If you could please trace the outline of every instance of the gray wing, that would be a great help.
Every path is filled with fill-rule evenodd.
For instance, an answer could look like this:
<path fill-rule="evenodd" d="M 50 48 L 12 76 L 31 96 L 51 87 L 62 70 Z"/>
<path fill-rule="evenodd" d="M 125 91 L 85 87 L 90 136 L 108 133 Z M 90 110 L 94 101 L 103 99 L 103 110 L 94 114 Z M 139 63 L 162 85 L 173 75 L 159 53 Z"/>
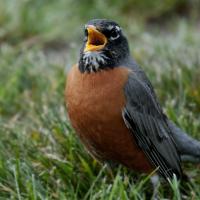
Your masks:
<path fill-rule="evenodd" d="M 182 176 L 182 171 L 180 163 L 180 158 L 174 141 L 171 136 L 170 129 L 167 123 L 167 119 L 159 105 L 154 94 L 151 93 L 152 88 L 149 88 L 144 82 L 140 80 L 134 72 L 130 73 L 129 78 L 125 86 L 126 105 L 123 111 L 123 117 L 126 125 L 130 130 L 135 139 L 136 139 L 137 143 L 146 155 L 150 161 L 157 169 L 158 166 L 158 172 L 165 178 L 172 178 L 174 173 L 178 178 Z"/>

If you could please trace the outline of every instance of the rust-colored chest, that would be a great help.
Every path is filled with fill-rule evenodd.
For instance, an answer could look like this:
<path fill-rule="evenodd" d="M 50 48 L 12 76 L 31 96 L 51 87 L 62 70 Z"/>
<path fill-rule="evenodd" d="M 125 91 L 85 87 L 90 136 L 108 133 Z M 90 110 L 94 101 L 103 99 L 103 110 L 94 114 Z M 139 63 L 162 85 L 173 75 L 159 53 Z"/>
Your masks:
<path fill-rule="evenodd" d="M 151 168 L 143 153 L 135 143 L 131 134 L 125 125 L 122 116 L 122 111 L 125 105 L 124 86 L 128 78 L 129 70 L 123 67 L 120 67 L 108 70 L 103 70 L 99 72 L 90 74 L 86 73 L 80 73 L 77 66 L 74 66 L 68 76 L 65 94 L 68 112 L 72 125 L 83 142 L 92 154 L 93 154 L 98 158 L 105 160 L 111 160 L 115 162 L 118 162 L 127 166 L 138 170 L 147 171 Z M 141 158 L 145 161 L 140 162 Z"/>

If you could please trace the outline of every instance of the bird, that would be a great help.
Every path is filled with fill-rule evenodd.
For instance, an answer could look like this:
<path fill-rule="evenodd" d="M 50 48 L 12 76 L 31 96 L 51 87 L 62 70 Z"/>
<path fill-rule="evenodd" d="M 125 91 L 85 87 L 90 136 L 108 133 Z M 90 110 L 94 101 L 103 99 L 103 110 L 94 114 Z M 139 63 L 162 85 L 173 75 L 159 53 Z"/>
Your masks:
<path fill-rule="evenodd" d="M 175 176 L 180 180 L 184 174 L 181 165 L 183 161 L 200 162 L 200 142 L 194 139 L 186 133 L 167 117 L 161 106 L 151 83 L 144 71 L 136 62 L 131 55 L 128 41 L 121 27 L 114 21 L 106 19 L 91 19 L 84 27 L 84 37 L 79 58 L 74 66 L 72 66 L 67 76 L 65 91 L 65 99 L 68 115 L 71 123 L 77 134 L 82 142 L 93 157 L 101 162 L 119 164 L 123 165 L 132 170 L 145 173 L 149 173 L 156 169 L 156 172 L 165 179 L 170 180 Z"/>

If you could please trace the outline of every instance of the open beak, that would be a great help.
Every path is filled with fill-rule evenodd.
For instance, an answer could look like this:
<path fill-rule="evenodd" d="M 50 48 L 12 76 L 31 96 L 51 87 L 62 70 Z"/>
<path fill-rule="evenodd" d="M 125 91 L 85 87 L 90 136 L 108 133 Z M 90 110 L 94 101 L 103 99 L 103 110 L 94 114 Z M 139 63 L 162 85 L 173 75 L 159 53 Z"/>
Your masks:
<path fill-rule="evenodd" d="M 97 30 L 95 26 L 89 25 L 87 27 L 88 35 L 88 39 L 85 47 L 84 52 L 89 51 L 96 51 L 100 50 L 104 48 L 107 42 L 107 39 L 104 34 L 103 34 Z"/>

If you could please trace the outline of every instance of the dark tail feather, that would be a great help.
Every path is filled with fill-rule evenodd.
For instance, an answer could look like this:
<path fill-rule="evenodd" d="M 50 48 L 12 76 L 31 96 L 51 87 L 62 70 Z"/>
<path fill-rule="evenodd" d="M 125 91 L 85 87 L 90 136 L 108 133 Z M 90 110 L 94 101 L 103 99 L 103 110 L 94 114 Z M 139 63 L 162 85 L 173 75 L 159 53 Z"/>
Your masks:
<path fill-rule="evenodd" d="M 177 147 L 179 151 L 181 154 L 181 160 L 183 161 L 187 161 L 191 162 L 200 163 L 200 142 L 194 139 L 187 134 L 175 125 L 173 122 L 169 121 L 168 122 L 170 129 L 171 127 L 173 137 L 177 145 Z"/>

